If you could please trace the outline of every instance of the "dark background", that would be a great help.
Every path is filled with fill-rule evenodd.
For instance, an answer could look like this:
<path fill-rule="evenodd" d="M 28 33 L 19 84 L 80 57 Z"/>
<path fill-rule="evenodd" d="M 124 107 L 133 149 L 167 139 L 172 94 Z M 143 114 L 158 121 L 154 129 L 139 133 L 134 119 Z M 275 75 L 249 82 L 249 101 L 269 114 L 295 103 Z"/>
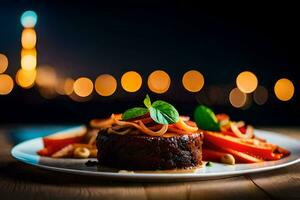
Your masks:
<path fill-rule="evenodd" d="M 300 40 L 299 21 L 300 15 L 297 4 L 277 3 L 272 2 L 267 4 L 248 2 L 241 4 L 220 4 L 216 2 L 212 5 L 185 1 L 168 3 L 132 1 L 125 3 L 116 2 L 108 3 L 88 1 L 0 1 L 0 52 L 6 54 L 9 60 L 8 74 L 14 76 L 20 65 L 20 42 L 22 27 L 20 23 L 20 15 L 27 10 L 34 10 L 39 17 L 36 27 L 37 35 L 38 65 L 47 64 L 53 66 L 60 74 L 74 78 L 85 75 L 94 80 L 99 74 L 110 73 L 118 79 L 118 90 L 110 97 L 101 97 L 94 92 L 92 100 L 84 102 L 76 102 L 65 96 L 59 96 L 52 99 L 43 99 L 35 87 L 28 90 L 16 86 L 10 95 L 0 96 L 0 123 L 80 123 L 88 121 L 90 118 L 107 116 L 112 112 L 121 112 L 134 105 L 141 105 L 145 94 L 149 93 L 152 99 L 162 99 L 171 102 L 178 108 L 179 112 L 191 115 L 198 101 L 209 105 L 216 111 L 229 113 L 234 119 L 243 119 L 256 125 L 299 125 L 299 53 Z M 228 93 L 235 85 L 235 77 L 243 70 L 250 70 L 256 74 L 260 84 L 269 90 L 269 98 L 266 104 L 259 106 L 253 102 L 247 109 L 239 109 L 232 107 L 228 101 Z M 150 92 L 146 84 L 147 76 L 155 69 L 162 69 L 168 72 L 172 80 L 170 88 L 166 93 L 159 95 Z M 193 94 L 186 91 L 180 82 L 184 72 L 191 69 L 201 70 L 205 78 L 205 86 L 199 93 Z M 294 98 L 287 102 L 281 102 L 274 95 L 273 88 L 276 80 L 285 76 L 294 82 L 295 90 Z M 143 87 L 136 93 L 127 93 L 120 86 L 121 75 L 128 70 L 137 70 L 143 77 Z M 212 101 L 208 94 L 212 86 L 220 88 L 221 92 L 217 94 L 217 101 Z"/>

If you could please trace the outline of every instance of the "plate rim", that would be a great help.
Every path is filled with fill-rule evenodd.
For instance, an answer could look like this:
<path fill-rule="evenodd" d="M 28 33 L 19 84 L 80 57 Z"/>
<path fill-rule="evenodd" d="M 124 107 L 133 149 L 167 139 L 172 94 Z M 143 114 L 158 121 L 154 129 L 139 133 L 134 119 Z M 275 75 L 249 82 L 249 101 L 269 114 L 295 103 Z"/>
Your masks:
<path fill-rule="evenodd" d="M 216 179 L 224 177 L 231 177 L 239 175 L 249 174 L 273 170 L 286 167 L 300 162 L 300 156 L 298 156 L 293 160 L 275 165 L 256 168 L 239 170 L 235 171 L 229 171 L 206 173 L 144 173 L 137 172 L 133 173 L 121 173 L 115 172 L 93 171 L 88 171 L 77 169 L 72 169 L 60 167 L 56 167 L 47 165 L 39 164 L 38 161 L 41 157 L 38 155 L 34 155 L 26 153 L 19 151 L 20 148 L 26 144 L 39 141 L 42 141 L 42 137 L 40 137 L 24 141 L 14 146 L 11 150 L 11 154 L 15 159 L 24 163 L 38 167 L 44 169 L 66 173 L 90 176 L 94 176 L 106 178 L 122 179 L 133 180 L 131 179 L 137 180 L 141 179 L 146 180 L 160 180 L 162 181 L 168 178 L 168 180 L 174 179 L 187 180 L 206 180 L 214 178 Z M 287 139 L 292 140 L 300 144 L 299 140 L 276 132 L 263 130 L 259 129 L 254 130 L 265 134 L 276 135 L 276 137 L 283 137 Z M 77 128 L 82 128 L 82 126 L 77 126 L 72 129 Z M 24 157 L 30 157 L 32 160 L 27 159 Z M 64 130 L 66 132 L 71 129 Z"/>

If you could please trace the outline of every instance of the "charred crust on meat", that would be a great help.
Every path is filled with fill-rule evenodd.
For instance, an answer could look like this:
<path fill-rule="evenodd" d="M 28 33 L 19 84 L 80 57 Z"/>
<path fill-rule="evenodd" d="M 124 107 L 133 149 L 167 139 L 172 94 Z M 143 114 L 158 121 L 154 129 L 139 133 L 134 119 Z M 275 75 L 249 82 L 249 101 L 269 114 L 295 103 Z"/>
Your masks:
<path fill-rule="evenodd" d="M 101 130 L 97 136 L 98 160 L 101 165 L 118 169 L 135 170 L 154 170 L 179 169 L 194 167 L 201 165 L 202 155 L 202 148 L 203 136 L 202 132 L 184 135 L 176 135 L 169 137 L 157 137 L 140 134 L 135 135 L 129 134 L 124 135 L 112 134 L 108 134 L 106 130 Z"/>

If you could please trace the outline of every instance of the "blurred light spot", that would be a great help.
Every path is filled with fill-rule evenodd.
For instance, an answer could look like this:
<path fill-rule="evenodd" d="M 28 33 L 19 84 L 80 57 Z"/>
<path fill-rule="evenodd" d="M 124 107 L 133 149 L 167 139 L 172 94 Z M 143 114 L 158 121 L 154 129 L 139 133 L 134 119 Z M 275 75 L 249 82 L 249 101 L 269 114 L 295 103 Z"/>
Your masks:
<path fill-rule="evenodd" d="M 112 75 L 108 74 L 103 74 L 99 76 L 98 76 L 95 82 L 95 89 L 98 94 L 102 96 L 108 96 L 112 95 L 115 91 L 117 87 L 117 82 L 116 80 Z"/>
<path fill-rule="evenodd" d="M 74 83 L 74 92 L 80 97 L 86 97 L 90 95 L 92 93 L 93 89 L 93 83 L 90 79 L 85 77 L 80 77 L 82 78 L 78 78 Z"/>
<path fill-rule="evenodd" d="M 9 94 L 12 90 L 14 86 L 14 84 L 13 80 L 9 75 L 5 74 L 0 74 L 0 95 L 5 95 Z"/>
<path fill-rule="evenodd" d="M 171 80 L 168 74 L 164 71 L 160 70 L 156 70 L 149 75 L 148 80 L 148 86 L 150 90 L 154 92 L 159 94 L 164 93 L 168 90 L 170 86 Z"/>
<path fill-rule="evenodd" d="M 22 14 L 21 19 L 22 20 L 20 20 L 23 27 L 28 28 L 34 27 L 36 25 L 37 21 L 38 18 L 36 13 L 33 11 L 30 10 L 26 11 Z"/>
<path fill-rule="evenodd" d="M 36 57 L 37 55 L 37 53 L 36 48 L 30 49 L 24 49 L 24 47 L 21 51 L 21 57 L 23 57 L 29 55 Z"/>
<path fill-rule="evenodd" d="M 37 61 L 35 56 L 31 55 L 26 55 L 22 57 L 21 60 L 21 67 L 25 70 L 32 70 L 36 68 Z"/>
<path fill-rule="evenodd" d="M 255 104 L 261 105 L 265 104 L 267 102 L 268 96 L 268 91 L 265 87 L 261 86 L 258 86 L 253 95 L 254 101 L 257 103 Z"/>
<path fill-rule="evenodd" d="M 183 77 L 182 80 L 183 85 L 185 88 L 187 90 L 191 92 L 199 92 L 202 88 L 204 84 L 204 78 L 202 74 L 198 71 L 194 70 L 189 70 L 191 71 L 186 72 Z"/>
<path fill-rule="evenodd" d="M 0 53 L 0 73 L 1 73 L 5 72 L 8 66 L 8 61 L 7 57 L 3 54 Z"/>
<path fill-rule="evenodd" d="M 276 96 L 279 100 L 283 101 L 287 101 L 289 100 L 293 97 L 294 93 L 294 86 L 292 82 L 289 79 L 283 78 L 279 80 L 278 80 L 275 85 L 274 90 Z"/>
<path fill-rule="evenodd" d="M 51 88 L 41 87 L 39 89 L 39 94 L 40 92 L 41 96 L 47 99 L 51 99 L 57 96 L 57 94 L 55 88 Z"/>
<path fill-rule="evenodd" d="M 230 102 L 234 107 L 239 108 L 243 107 L 246 103 L 247 99 L 247 95 L 241 91 L 237 88 L 235 88 L 231 90 L 229 97 Z"/>
<path fill-rule="evenodd" d="M 33 49 L 35 47 L 36 43 L 36 34 L 35 30 L 30 28 L 27 28 L 23 30 L 21 39 L 22 47 L 26 49 Z"/>
<path fill-rule="evenodd" d="M 128 92 L 135 92 L 139 90 L 142 84 L 142 78 L 137 72 L 133 71 L 129 71 L 125 73 L 124 73 L 121 79 L 121 84 L 124 90 Z"/>
<path fill-rule="evenodd" d="M 257 88 L 258 82 L 257 78 L 255 74 L 249 71 L 243 71 L 245 72 L 241 72 L 236 79 L 236 83 L 238 88 L 243 92 L 246 93 L 250 93 L 254 91 Z"/>
<path fill-rule="evenodd" d="M 68 78 L 65 80 L 64 87 L 64 93 L 67 95 L 71 95 L 73 92 L 74 84 L 74 80 L 70 78 Z"/>
<path fill-rule="evenodd" d="M 65 95 L 64 85 L 65 83 L 65 79 L 61 78 L 58 78 L 55 85 L 55 91 L 60 95 Z"/>
<path fill-rule="evenodd" d="M 36 78 L 36 74 L 37 74 L 36 70 L 29 70 L 19 69 L 16 75 L 16 81 L 18 85 L 24 88 L 31 88 L 34 84 Z"/>
<path fill-rule="evenodd" d="M 57 77 L 55 69 L 50 66 L 39 66 L 37 69 L 37 73 L 36 82 L 38 86 L 42 87 L 51 88 L 55 88 L 55 87 L 57 83 Z"/>

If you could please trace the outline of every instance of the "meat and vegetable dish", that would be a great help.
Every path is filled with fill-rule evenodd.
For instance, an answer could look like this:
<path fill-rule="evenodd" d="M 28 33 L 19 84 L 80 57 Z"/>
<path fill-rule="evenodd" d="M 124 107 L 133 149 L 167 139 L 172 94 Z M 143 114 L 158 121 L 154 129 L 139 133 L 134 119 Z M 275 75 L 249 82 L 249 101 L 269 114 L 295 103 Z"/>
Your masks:
<path fill-rule="evenodd" d="M 251 163 L 278 160 L 289 155 L 289 151 L 275 144 L 268 143 L 265 139 L 257 137 L 254 129 L 251 125 L 247 125 L 242 121 L 233 121 L 227 114 L 216 114 L 209 108 L 203 105 L 199 105 L 195 110 L 194 115 L 194 122 L 187 116 L 180 115 L 176 108 L 168 102 L 157 100 L 152 103 L 148 94 L 143 102 L 145 106 L 131 108 L 120 114 L 112 114 L 108 119 L 92 119 L 87 127 L 76 133 L 48 136 L 43 139 L 45 148 L 37 153 L 42 156 L 49 156 L 55 158 L 97 158 L 100 165 L 123 170 L 158 170 L 183 169 L 199 167 L 207 161 L 219 162 L 224 164 Z"/>

